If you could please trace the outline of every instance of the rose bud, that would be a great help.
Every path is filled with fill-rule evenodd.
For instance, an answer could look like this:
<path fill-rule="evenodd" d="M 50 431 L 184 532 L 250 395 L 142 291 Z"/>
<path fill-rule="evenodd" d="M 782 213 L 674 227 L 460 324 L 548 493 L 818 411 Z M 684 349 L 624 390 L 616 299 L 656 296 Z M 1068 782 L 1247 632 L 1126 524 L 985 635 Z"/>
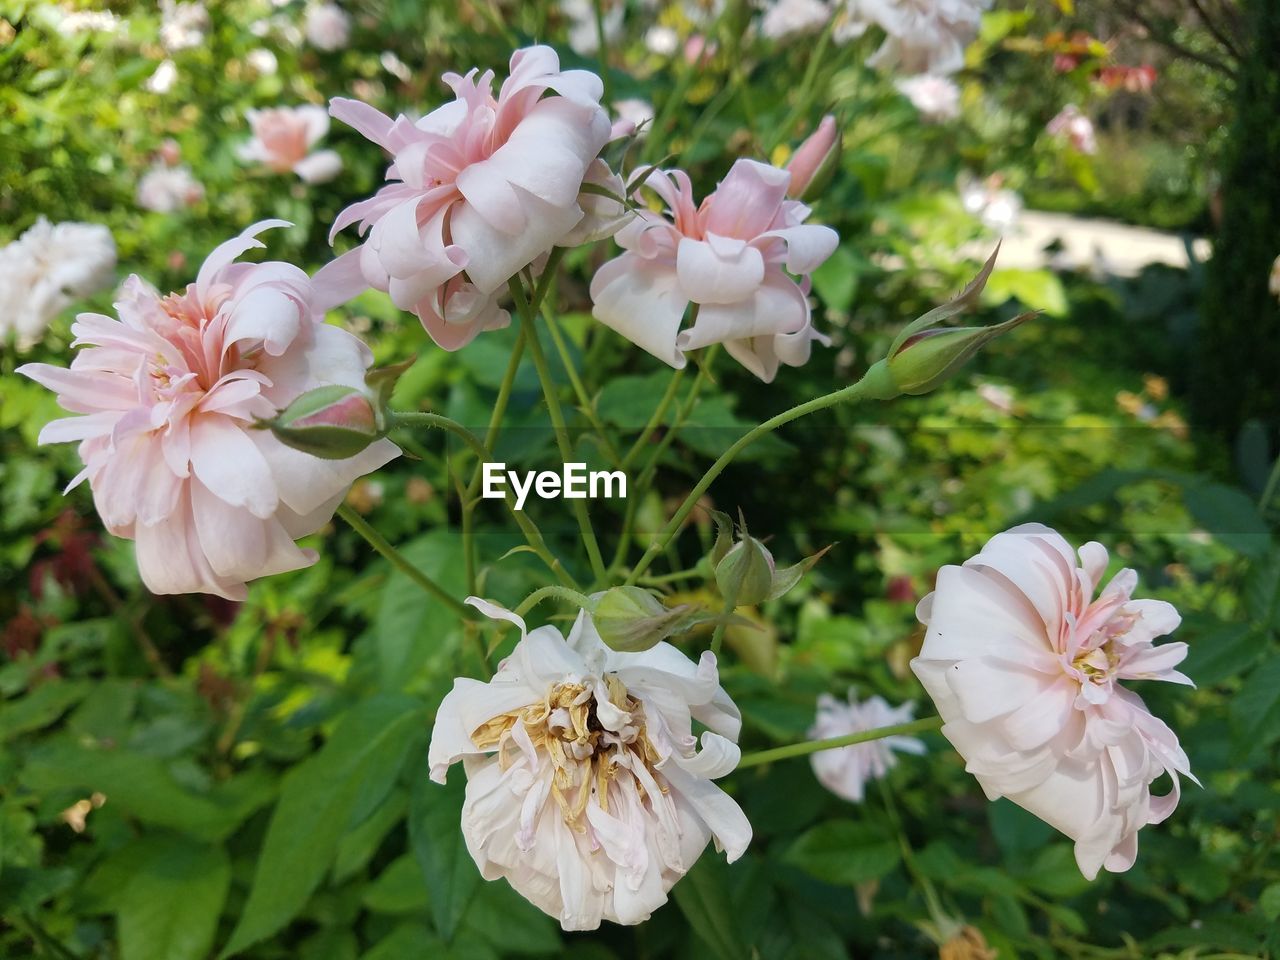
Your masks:
<path fill-rule="evenodd" d="M 841 136 L 833 115 L 828 114 L 823 118 L 818 127 L 797 149 L 786 166 L 791 175 L 791 181 L 786 194 L 795 199 L 810 200 L 824 189 L 832 177 L 839 162 L 841 150 Z"/>
<path fill-rule="evenodd" d="M 323 459 L 342 460 L 357 454 L 384 435 L 385 431 L 380 427 L 378 414 L 370 400 L 362 391 L 346 386 L 330 385 L 316 388 L 301 395 L 271 421 L 262 421 L 260 426 L 271 431 L 280 441 L 293 448 Z"/>
<path fill-rule="evenodd" d="M 606 645 L 615 651 L 633 653 L 648 650 L 669 637 L 704 619 L 689 604 L 668 608 L 648 591 L 634 586 L 619 586 L 606 591 L 597 597 L 590 613 L 598 633 Z"/>

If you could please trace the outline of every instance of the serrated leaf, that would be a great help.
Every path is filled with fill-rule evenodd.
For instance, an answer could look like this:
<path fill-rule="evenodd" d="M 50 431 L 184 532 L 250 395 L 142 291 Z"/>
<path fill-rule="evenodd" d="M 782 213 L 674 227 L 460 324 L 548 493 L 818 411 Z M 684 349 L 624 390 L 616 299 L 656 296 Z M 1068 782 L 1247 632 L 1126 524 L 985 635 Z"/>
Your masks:
<path fill-rule="evenodd" d="M 331 738 L 318 753 L 294 767 L 284 778 L 280 798 L 270 820 L 247 902 L 222 956 L 226 958 L 278 931 L 299 912 L 331 866 L 339 844 L 362 800 L 390 789 L 400 769 L 407 745 L 425 729 L 426 713 L 419 702 L 405 696 L 383 694 L 358 703 L 341 720 Z"/>
<path fill-rule="evenodd" d="M 1244 685 L 1231 701 L 1230 714 L 1237 731 L 1237 743 L 1244 752 L 1265 747 L 1280 738 L 1280 658 L 1273 658 L 1263 663 L 1251 673 Z"/>
<path fill-rule="evenodd" d="M 410 846 L 430 893 L 430 904 L 436 930 L 447 941 L 451 940 L 480 880 L 480 875 L 466 848 L 461 829 L 461 814 L 465 785 L 462 770 L 455 770 L 444 785 L 435 784 L 424 775 L 418 776 L 413 785 L 408 824 Z"/>

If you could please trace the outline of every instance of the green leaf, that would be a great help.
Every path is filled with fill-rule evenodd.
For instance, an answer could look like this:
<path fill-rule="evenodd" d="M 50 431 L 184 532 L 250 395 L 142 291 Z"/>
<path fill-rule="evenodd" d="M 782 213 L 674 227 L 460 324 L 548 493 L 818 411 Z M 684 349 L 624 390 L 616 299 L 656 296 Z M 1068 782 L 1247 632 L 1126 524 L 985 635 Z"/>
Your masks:
<path fill-rule="evenodd" d="M 24 696 L 4 701 L 0 714 L 0 744 L 16 735 L 39 729 L 50 724 L 88 693 L 91 685 L 82 681 L 50 680 L 36 687 Z"/>
<path fill-rule="evenodd" d="M 336 856 L 332 877 L 333 883 L 341 883 L 361 870 L 368 864 L 391 829 L 402 820 L 407 809 L 409 796 L 406 790 L 399 787 L 383 800 L 376 810 L 341 840 Z"/>
<path fill-rule="evenodd" d="M 1211 687 L 1230 677 L 1242 674 L 1268 646 L 1251 623 L 1220 623 L 1197 636 L 1189 644 L 1187 658 L 1179 669 L 1201 687 Z"/>
<path fill-rule="evenodd" d="M 422 775 L 414 782 L 408 821 L 409 843 L 430 893 L 430 904 L 436 930 L 447 941 L 451 940 L 480 880 L 480 875 L 466 848 L 460 825 L 465 782 L 460 769 L 452 774 L 445 785 L 437 785 Z"/>
<path fill-rule="evenodd" d="M 422 875 L 412 855 L 404 854 L 388 865 L 371 884 L 365 888 L 361 901 L 366 909 L 379 913 L 420 913 L 426 909 L 429 897 Z"/>
<path fill-rule="evenodd" d="M 399 571 L 393 571 L 383 589 L 375 630 L 381 685 L 387 689 L 401 689 L 418 671 L 434 646 L 438 646 L 457 618 L 438 599 L 428 594 Z M 403 555 L 416 567 L 452 594 L 461 596 L 465 588 L 461 538 L 455 533 L 441 529 L 427 534 L 400 548 Z"/>
<path fill-rule="evenodd" d="M 1197 522 L 1222 543 L 1246 556 L 1259 557 L 1269 549 L 1269 531 L 1258 511 L 1255 502 L 1238 488 L 1216 483 L 1203 483 L 1187 487 L 1184 494 L 1187 507 Z"/>
<path fill-rule="evenodd" d="M 1055 843 L 1041 851 L 1022 878 L 1031 888 L 1052 898 L 1068 898 L 1081 893 L 1090 887 L 1090 883 L 1081 873 L 1075 859 L 1072 847 L 1062 843 Z"/>
<path fill-rule="evenodd" d="M 900 855 L 897 843 L 885 830 L 872 824 L 843 821 L 831 821 L 814 827 L 799 837 L 784 856 L 784 860 L 831 884 L 850 886 L 882 877 L 897 865 Z"/>
<path fill-rule="evenodd" d="M 982 299 L 989 305 L 1000 305 L 1011 299 L 1016 299 L 1029 308 L 1056 317 L 1065 316 L 1068 309 L 1066 294 L 1061 281 L 1056 274 L 1046 270 L 1001 269 L 992 272 Z"/>
<path fill-rule="evenodd" d="M 277 932 L 300 911 L 331 865 L 340 841 L 348 829 L 362 799 L 390 789 L 402 765 L 406 749 L 425 728 L 426 714 L 420 703 L 406 696 L 383 694 L 358 703 L 342 719 L 330 739 L 318 753 L 294 767 L 284 778 L 280 799 L 270 820 L 246 906 L 221 956 L 228 957 Z"/>
<path fill-rule="evenodd" d="M 488 942 L 501 954 L 560 954 L 563 946 L 557 923 L 538 908 L 518 894 L 505 882 L 482 883 L 472 899 L 463 920 L 464 927 Z"/>
<path fill-rule="evenodd" d="M 1271 658 L 1254 670 L 1231 702 L 1230 714 L 1237 731 L 1237 744 L 1246 752 L 1265 747 L 1280 738 L 1280 658 Z"/>
<path fill-rule="evenodd" d="M 720 960 L 739 960 L 750 955 L 739 935 L 739 928 L 729 896 L 728 867 L 720 857 L 709 855 L 700 858 L 689 872 L 672 888 L 672 895 L 685 918 L 698 936 Z"/>
<path fill-rule="evenodd" d="M 202 844 L 177 835 L 156 835 L 137 840 L 114 858 L 127 872 L 112 898 L 118 918 L 121 960 L 203 960 L 213 945 L 219 918 L 228 893 L 231 873 L 229 858 L 222 847 Z"/>
<path fill-rule="evenodd" d="M 38 793 L 56 791 L 100 792 L 108 797 L 113 806 L 145 822 L 181 831 L 199 839 L 220 839 L 233 831 L 253 812 L 271 799 L 272 785 L 266 774 L 243 774 L 210 791 L 198 793 L 178 783 L 165 761 L 120 749 L 55 740 L 32 751 L 19 777 L 24 786 Z"/>

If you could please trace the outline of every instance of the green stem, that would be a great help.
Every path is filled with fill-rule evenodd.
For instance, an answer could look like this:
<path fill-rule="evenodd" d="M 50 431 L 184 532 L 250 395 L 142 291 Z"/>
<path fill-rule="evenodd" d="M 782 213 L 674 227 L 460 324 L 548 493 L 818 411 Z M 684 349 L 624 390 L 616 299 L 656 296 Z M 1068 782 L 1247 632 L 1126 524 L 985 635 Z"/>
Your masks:
<path fill-rule="evenodd" d="M 645 572 L 656 557 L 661 554 L 679 531 L 688 515 L 713 482 L 743 449 L 761 437 L 798 418 L 845 402 L 854 402 L 866 399 L 889 399 L 898 393 L 888 372 L 887 363 L 883 360 L 872 366 L 857 383 L 798 405 L 775 416 L 754 427 L 737 440 L 713 463 L 686 498 L 659 535 L 646 550 L 626 581 L 630 586 Z"/>
<path fill-rule="evenodd" d="M 349 505 L 343 504 L 337 508 L 337 514 L 368 542 L 375 550 L 425 591 L 439 600 L 454 613 L 465 619 L 472 615 L 470 609 L 450 594 L 442 587 L 411 563 L 374 528 Z"/>
<path fill-rule="evenodd" d="M 741 769 L 814 753 L 821 751 L 870 742 L 890 736 L 905 736 L 937 729 L 942 725 L 942 718 L 934 716 L 904 723 L 821 740 L 806 741 L 748 754 L 742 757 L 736 769 Z"/>
<path fill-rule="evenodd" d="M 510 292 L 517 305 L 524 328 L 526 345 L 538 374 L 561 456 L 565 463 L 571 462 L 573 457 L 572 446 L 554 382 L 537 336 L 535 315 L 518 278 L 513 277 L 509 282 Z M 601 582 L 605 581 L 606 571 L 595 534 L 591 526 L 584 501 L 573 500 L 573 509 L 594 577 Z"/>
<path fill-rule="evenodd" d="M 569 378 L 581 411 L 599 437 L 612 464 L 619 469 L 625 469 L 618 451 L 614 446 L 608 432 L 600 421 L 570 354 L 566 341 L 558 323 L 544 301 L 541 313 L 558 354 Z"/>
<path fill-rule="evenodd" d="M 648 422 L 631 448 L 620 462 L 619 469 L 625 471 L 644 448 L 665 417 L 667 411 L 677 392 L 684 375 L 684 369 L 680 368 L 674 372 L 663 395 Z"/>
<path fill-rule="evenodd" d="M 390 411 L 391 429 L 419 426 L 437 427 L 453 434 L 463 440 L 477 455 L 482 462 L 489 458 L 489 453 L 484 443 L 465 427 L 451 419 L 434 413 L 413 411 Z"/>
<path fill-rule="evenodd" d="M 505 413 L 525 347 L 525 335 L 522 327 L 514 346 L 503 379 L 500 383 L 499 390 L 485 435 L 485 445 L 490 451 L 495 446 L 503 417 Z M 470 487 L 478 486 L 480 475 L 479 465 Z"/>
<path fill-rule="evenodd" d="M 769 158 L 779 142 L 790 135 L 796 121 L 807 112 L 812 101 L 814 92 L 812 88 L 820 65 L 830 44 L 838 18 L 833 16 L 820 36 L 814 48 L 807 58 L 807 68 L 800 85 L 800 95 L 795 105 L 782 124 L 775 128 L 774 134 L 763 153 L 764 158 Z"/>
<path fill-rule="evenodd" d="M 594 4 L 595 24 L 598 48 L 597 55 L 601 67 L 600 74 L 603 86 L 603 92 L 601 102 L 607 110 L 611 109 L 612 100 L 610 74 L 608 59 L 608 46 L 606 37 L 604 0 L 595 0 Z"/>
<path fill-rule="evenodd" d="M 730 618 L 733 614 L 737 607 L 738 588 L 735 586 L 726 596 L 721 618 L 715 627 L 710 645 L 710 649 L 715 658 L 719 659 L 723 638 Z"/>
<path fill-rule="evenodd" d="M 580 609 L 590 606 L 589 598 L 577 591 L 554 585 L 550 585 L 539 589 L 524 600 L 513 612 L 518 616 L 523 617 L 542 601 L 552 597 L 560 599 L 574 605 Z"/>

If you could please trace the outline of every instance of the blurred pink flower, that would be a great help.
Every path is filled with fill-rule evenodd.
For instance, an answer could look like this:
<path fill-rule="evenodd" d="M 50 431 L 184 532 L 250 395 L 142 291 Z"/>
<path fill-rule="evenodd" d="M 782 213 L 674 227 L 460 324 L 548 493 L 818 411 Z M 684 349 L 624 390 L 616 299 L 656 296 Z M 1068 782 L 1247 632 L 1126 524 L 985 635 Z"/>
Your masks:
<path fill-rule="evenodd" d="M 460 677 L 439 707 L 428 755 L 431 779 L 444 783 L 449 766 L 462 759 L 467 778 L 461 828 L 468 849 L 485 879 L 505 878 L 513 888 L 569 930 L 593 930 L 604 920 L 625 924 L 640 924 L 667 900 L 667 892 L 694 864 L 712 837 L 732 862 L 746 851 L 753 830 L 739 806 L 712 781 L 732 772 L 739 760 L 740 712 L 719 684 L 715 655 L 705 651 L 697 664 L 665 641 L 641 653 L 619 653 L 606 647 L 588 615 L 580 613 L 566 640 L 553 625 L 526 632 L 524 621 L 509 611 L 473 596 L 467 601 L 490 617 L 516 623 L 523 637 L 488 683 Z"/>
<path fill-rule="evenodd" d="M 306 10 L 303 29 L 307 41 L 315 48 L 324 51 L 335 51 L 346 47 L 349 41 L 351 25 L 351 18 L 338 4 L 330 2 L 310 3 Z"/>
<path fill-rule="evenodd" d="M 243 161 L 263 164 L 276 173 L 294 172 L 307 183 L 322 183 L 331 180 L 341 172 L 343 164 L 340 156 L 333 150 L 312 151 L 312 147 L 329 131 L 329 116 L 322 106 L 304 105 L 296 107 L 281 107 L 262 110 L 249 109 L 245 112 L 254 133 L 253 138 L 239 147 L 238 154 Z"/>
<path fill-rule="evenodd" d="M 933 123 L 955 119 L 960 113 L 960 91 L 957 85 L 947 77 L 924 74 L 900 79 L 894 83 L 898 90 L 909 99 L 924 121 Z"/>
<path fill-rule="evenodd" d="M 356 337 L 322 322 L 323 310 L 335 303 L 323 269 L 313 280 L 296 267 L 281 262 L 233 263 L 241 253 L 263 245 L 253 236 L 284 221 L 262 221 L 213 250 L 186 291 L 162 297 L 135 275 L 126 280 L 116 307 L 121 319 L 84 312 L 72 327 L 79 350 L 69 370 L 45 364 L 27 364 L 18 371 L 56 392 L 63 408 L 80 415 L 53 421 L 42 429 L 40 443 L 77 441 L 85 468 L 72 485 L 88 478 L 99 514 L 110 533 L 136 541 L 137 562 L 144 582 L 155 593 L 203 592 L 239 600 L 246 596 L 246 580 L 305 567 L 316 560 L 314 551 L 298 549 L 293 540 L 315 532 L 328 521 L 352 481 L 397 456 L 398 448 L 382 439 L 347 461 L 320 460 L 286 447 L 269 432 L 253 428 L 255 420 L 270 417 L 304 391 L 329 383 L 361 387 L 372 354 Z"/>
<path fill-rule="evenodd" d="M 1093 122 L 1074 104 L 1068 104 L 1047 124 L 1046 129 L 1050 136 L 1063 137 L 1069 141 L 1075 150 L 1083 154 L 1092 155 L 1097 152 L 1097 144 Z"/>
<path fill-rule="evenodd" d="M 829 257 L 838 244 L 838 236 L 830 227 L 802 224 L 810 211 L 803 203 L 785 199 L 791 176 L 788 171 L 740 158 L 714 192 L 695 208 L 690 180 L 682 170 L 656 171 L 645 181 L 668 205 L 666 217 L 643 210 L 616 235 L 624 254 L 604 264 L 594 276 L 590 287 L 594 317 L 676 369 L 686 365 L 684 352 L 722 341 L 731 355 L 763 380 L 772 381 L 780 364 L 799 366 L 808 360 L 812 340 L 828 341 L 811 327 L 808 274 Z M 688 330 L 680 330 L 689 303 L 698 304 L 697 318 Z"/>
<path fill-rule="evenodd" d="M 897 70 L 907 74 L 948 75 L 963 68 L 965 49 L 977 35 L 983 12 L 991 7 L 993 0 L 844 0 L 844 9 L 852 24 L 843 33 L 848 37 L 861 35 L 867 24 L 875 23 L 886 32 L 886 40 L 867 62 L 873 67 Z"/>
<path fill-rule="evenodd" d="M 146 172 L 138 182 L 136 197 L 139 206 L 147 210 L 160 213 L 173 213 L 200 202 L 205 194 L 203 185 L 194 177 L 186 166 L 170 166 L 162 161 Z"/>
<path fill-rule="evenodd" d="M 811 762 L 816 778 L 832 793 L 851 802 L 863 802 L 867 782 L 884 776 L 897 762 L 894 750 L 919 755 L 925 753 L 925 746 L 919 739 L 907 736 L 892 736 L 865 743 L 820 751 L 811 755 Z M 914 719 L 914 702 L 908 702 L 894 709 L 881 696 L 873 696 L 859 704 L 851 688 L 846 702 L 823 693 L 818 699 L 816 720 L 808 735 L 811 740 L 827 739 L 908 722 Z"/>
<path fill-rule="evenodd" d="M 921 654 L 911 664 L 946 722 L 941 730 L 962 756 L 990 799 L 1005 796 L 1073 839 L 1078 868 L 1091 880 L 1103 868 L 1117 873 L 1129 869 L 1136 859 L 1138 830 L 1168 818 L 1180 797 L 1179 774 L 1192 778 L 1189 762 L 1171 729 L 1149 712 L 1141 697 L 1119 684 L 1121 680 L 1156 680 L 1192 684 L 1173 668 L 1186 657 L 1186 643 L 1153 644 L 1153 640 L 1176 629 L 1181 617 L 1166 601 L 1130 599 L 1138 579 L 1133 570 L 1122 570 L 1092 599 L 1109 562 L 1106 549 L 1091 541 L 1079 550 L 1079 566 L 1069 544 L 1051 528 L 1028 523 L 994 537 L 965 565 L 942 567 L 935 592 L 920 602 L 917 615 L 928 628 Z M 1152 798 L 1150 784 L 1165 773 L 1171 776 L 1172 792 Z"/>
<path fill-rule="evenodd" d="M 415 121 L 404 115 L 392 120 L 362 101 L 334 99 L 329 112 L 393 154 L 387 185 L 371 198 L 348 207 L 338 216 L 330 236 L 359 220 L 364 243 L 336 260 L 354 291 L 368 285 L 388 292 L 398 308 L 415 312 L 435 342 L 449 351 L 462 347 L 482 331 L 507 325 L 510 316 L 497 305 L 510 277 L 559 244 L 584 216 L 578 197 L 585 175 L 610 135 L 610 120 L 600 105 L 601 80 L 586 70 L 561 71 L 556 53 L 550 47 L 536 46 L 516 51 L 510 60 L 511 73 L 494 99 L 492 71 L 443 76 L 458 98 Z"/>

